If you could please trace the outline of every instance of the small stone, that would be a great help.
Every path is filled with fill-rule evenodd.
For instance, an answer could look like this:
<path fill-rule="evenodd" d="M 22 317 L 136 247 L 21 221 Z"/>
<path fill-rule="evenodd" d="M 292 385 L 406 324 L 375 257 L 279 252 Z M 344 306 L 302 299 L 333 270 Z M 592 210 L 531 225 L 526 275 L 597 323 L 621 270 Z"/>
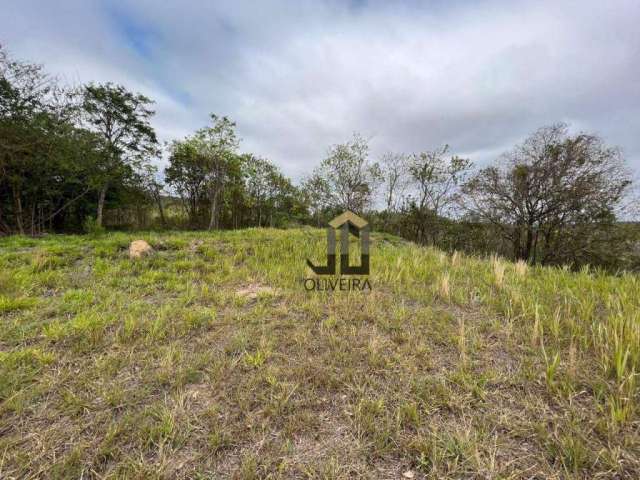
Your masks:
<path fill-rule="evenodd" d="M 153 249 L 146 241 L 142 240 L 135 240 L 130 244 L 129 251 L 129 259 L 137 259 L 149 255 L 153 254 Z"/>
<path fill-rule="evenodd" d="M 408 470 L 403 473 L 403 477 L 409 479 L 413 479 L 415 476 L 414 472 L 412 470 Z"/>

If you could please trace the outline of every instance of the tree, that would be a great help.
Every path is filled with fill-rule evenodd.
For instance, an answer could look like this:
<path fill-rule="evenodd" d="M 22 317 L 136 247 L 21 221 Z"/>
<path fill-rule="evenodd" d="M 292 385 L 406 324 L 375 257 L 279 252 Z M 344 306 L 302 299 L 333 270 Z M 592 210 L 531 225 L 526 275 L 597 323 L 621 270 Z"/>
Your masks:
<path fill-rule="evenodd" d="M 84 209 L 86 205 L 80 204 L 80 200 L 86 199 L 92 189 L 91 184 L 96 167 L 100 164 L 102 156 L 102 146 L 101 139 L 93 132 L 80 128 L 68 123 L 60 122 L 47 132 L 46 137 L 50 146 L 47 156 L 40 157 L 40 167 L 35 173 L 44 180 L 40 182 L 33 182 L 34 188 L 38 185 L 32 203 L 43 212 L 48 211 L 46 216 L 40 215 L 40 227 L 34 230 L 43 231 L 47 222 L 51 230 L 55 224 L 61 227 L 71 227 L 73 222 L 67 215 L 69 209 L 77 207 L 78 212 Z M 76 218 L 78 226 L 81 222 L 81 218 Z"/>
<path fill-rule="evenodd" d="M 315 219 L 315 223 L 317 227 L 321 227 L 323 212 L 330 207 L 330 186 L 323 176 L 316 171 L 309 177 L 302 182 L 301 190 L 305 205 L 309 208 L 311 216 Z"/>
<path fill-rule="evenodd" d="M 452 213 L 451 209 L 455 204 L 458 197 L 458 189 L 472 165 L 470 161 L 455 155 L 447 157 L 450 146 L 446 145 L 440 149 L 413 154 L 408 167 L 415 196 L 410 199 L 404 207 L 409 210 L 415 224 L 417 241 L 435 243 L 439 233 L 442 217 Z"/>
<path fill-rule="evenodd" d="M 458 186 L 464 179 L 472 165 L 469 160 L 456 156 L 446 157 L 450 147 L 446 145 L 440 149 L 423 152 L 414 155 L 408 168 L 417 191 L 417 205 L 422 210 L 429 210 L 438 216 L 448 213 L 448 209 L 455 204 Z"/>
<path fill-rule="evenodd" d="M 29 185 L 28 179 L 35 165 L 34 160 L 38 153 L 43 151 L 43 144 L 42 128 L 48 119 L 49 110 L 47 100 L 53 89 L 52 81 L 44 74 L 42 66 L 11 60 L 5 50 L 0 50 L 0 179 L 11 195 L 13 215 L 18 232 L 25 233 L 23 199 L 24 191 Z M 0 221 L 4 213 L 0 209 Z"/>
<path fill-rule="evenodd" d="M 105 201 L 108 190 L 115 182 L 120 182 L 137 169 L 150 157 L 157 154 L 157 141 L 154 129 L 150 124 L 150 120 L 154 113 L 149 107 L 153 102 L 143 95 L 129 92 L 124 86 L 108 83 L 100 85 L 91 83 L 84 87 L 82 105 L 86 120 L 90 127 L 102 137 L 104 146 L 103 160 L 96 174 L 98 201 L 96 220 L 97 226 L 102 226 Z"/>
<path fill-rule="evenodd" d="M 297 188 L 292 185 L 291 181 L 282 174 L 276 165 L 267 160 L 250 155 L 243 155 L 243 167 L 245 182 L 245 187 L 249 211 L 253 213 L 252 224 L 259 226 L 267 224 L 272 227 L 282 222 L 286 216 L 291 217 L 299 216 L 304 208 L 301 203 L 301 196 Z"/>
<path fill-rule="evenodd" d="M 144 165 L 139 173 L 141 189 L 153 200 L 157 207 L 162 227 L 167 227 L 167 223 L 162 200 L 163 186 L 157 177 L 157 167 L 152 165 Z"/>
<path fill-rule="evenodd" d="M 52 227 L 52 221 L 87 194 L 86 183 L 100 144 L 90 132 L 79 128 L 75 125 L 77 109 L 71 99 L 71 93 L 67 90 L 60 88 L 54 80 L 45 74 L 41 66 L 12 60 L 4 50 L 0 49 L 0 230 L 7 232 L 15 231 L 34 235 L 43 231 L 47 223 Z"/>
<path fill-rule="evenodd" d="M 595 242 L 601 232 L 616 221 L 616 213 L 631 182 L 618 149 L 607 146 L 598 136 L 586 134 L 569 135 L 567 125 L 561 123 L 540 129 L 513 150 L 502 157 L 498 164 L 482 169 L 464 185 L 467 209 L 483 221 L 491 223 L 512 244 L 513 257 L 533 263 L 540 261 L 545 263 L 576 262 L 582 257 L 595 257 Z"/>
<path fill-rule="evenodd" d="M 381 163 L 381 168 L 384 184 L 384 199 L 386 211 L 390 213 L 396 212 L 400 206 L 400 202 L 404 194 L 409 182 L 409 159 L 406 155 L 391 152 L 387 152 L 382 156 Z"/>
<path fill-rule="evenodd" d="M 173 186 L 187 204 L 190 219 L 193 226 L 197 224 L 197 219 L 202 201 L 207 200 L 209 204 L 209 212 L 208 229 L 219 228 L 221 195 L 225 186 L 238 166 L 238 159 L 235 153 L 238 143 L 235 133 L 235 123 L 226 117 L 211 116 L 213 126 L 200 129 L 192 136 L 180 141 L 174 141 L 170 148 L 170 163 L 165 172 L 167 182 Z"/>
<path fill-rule="evenodd" d="M 196 148 L 204 163 L 205 182 L 210 204 L 210 215 L 208 229 L 210 230 L 219 228 L 219 205 L 220 195 L 231 170 L 235 157 L 235 152 L 239 143 L 235 133 L 235 123 L 225 116 L 220 117 L 212 113 L 211 117 L 213 125 L 197 131 L 195 135 Z"/>
<path fill-rule="evenodd" d="M 332 208 L 343 210 L 350 210 L 356 213 L 361 213 L 371 206 L 375 191 L 381 181 L 382 175 L 378 164 L 369 160 L 369 147 L 367 141 L 356 132 L 351 141 L 341 144 L 334 145 L 330 148 L 327 156 L 316 170 L 312 176 L 317 177 L 314 183 L 318 184 L 322 183 L 327 189 L 328 196 L 327 201 Z"/>
<path fill-rule="evenodd" d="M 169 148 L 169 164 L 165 170 L 165 180 L 179 195 L 186 210 L 190 226 L 195 227 L 198 223 L 199 211 L 202 200 L 206 198 L 205 182 L 206 178 L 205 163 L 198 151 L 198 146 L 194 139 L 188 137 L 180 141 L 174 139 Z"/>
<path fill-rule="evenodd" d="M 274 165 L 266 160 L 252 156 L 248 156 L 245 160 L 246 190 L 251 202 L 250 206 L 256 211 L 257 217 L 256 222 L 258 226 L 262 226 L 265 210 L 269 211 L 274 197 L 277 194 L 278 188 L 277 182 L 279 173 Z"/>

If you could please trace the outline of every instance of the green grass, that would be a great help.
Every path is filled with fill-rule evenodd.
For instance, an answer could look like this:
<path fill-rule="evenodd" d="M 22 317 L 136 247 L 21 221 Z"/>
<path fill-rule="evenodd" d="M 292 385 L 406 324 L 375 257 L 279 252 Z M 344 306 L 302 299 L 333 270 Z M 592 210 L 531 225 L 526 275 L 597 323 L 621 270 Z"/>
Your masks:
<path fill-rule="evenodd" d="M 416 478 L 640 478 L 640 388 L 640 278 L 632 275 L 610 276 L 597 271 L 531 267 L 495 259 L 481 259 L 419 247 L 390 236 L 372 235 L 370 292 L 306 292 L 300 280 L 309 275 L 304 258 L 322 263 L 325 252 L 324 231 L 313 229 L 288 230 L 256 229 L 221 233 L 114 234 L 86 236 L 9 237 L 0 242 L 0 478 L 399 478 L 410 469 Z M 155 255 L 134 262 L 127 259 L 128 244 L 142 237 L 156 249 Z"/>

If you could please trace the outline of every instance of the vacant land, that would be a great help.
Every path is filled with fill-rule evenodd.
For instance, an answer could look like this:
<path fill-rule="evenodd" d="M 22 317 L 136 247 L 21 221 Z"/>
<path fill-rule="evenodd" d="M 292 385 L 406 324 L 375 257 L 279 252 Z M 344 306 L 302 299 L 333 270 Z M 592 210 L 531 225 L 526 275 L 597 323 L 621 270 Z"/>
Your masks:
<path fill-rule="evenodd" d="M 299 280 L 307 275 L 305 257 L 322 263 L 325 245 L 324 231 L 311 229 L 283 231 L 265 229 L 218 233 L 112 234 L 97 237 L 51 236 L 40 239 L 17 237 L 0 239 L 0 478 L 8 478 L 522 478 L 640 478 L 639 388 L 636 374 L 640 365 L 640 280 L 631 274 L 615 277 L 585 270 L 579 273 L 441 253 L 379 235 L 372 236 L 370 292 L 306 292 Z M 134 262 L 128 259 L 127 246 L 135 238 L 145 238 L 157 254 Z"/>

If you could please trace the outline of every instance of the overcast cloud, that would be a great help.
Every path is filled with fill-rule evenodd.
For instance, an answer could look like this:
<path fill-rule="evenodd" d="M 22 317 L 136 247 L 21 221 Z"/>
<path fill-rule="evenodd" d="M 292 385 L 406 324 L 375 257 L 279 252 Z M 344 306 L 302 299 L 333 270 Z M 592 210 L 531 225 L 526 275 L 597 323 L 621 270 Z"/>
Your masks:
<path fill-rule="evenodd" d="M 321 161 L 329 145 L 347 140 L 355 130 L 370 138 L 374 157 L 387 150 L 413 152 L 449 144 L 453 151 L 483 165 L 542 125 L 565 120 L 575 129 L 600 133 L 608 143 L 620 146 L 635 171 L 640 171 L 640 1 L 482 1 L 332 2 L 313 1 L 195 2 L 146 0 L 137 2 L 3 0 L 0 41 L 16 57 L 45 64 L 48 71 L 69 82 L 114 81 L 154 98 L 157 112 L 154 124 L 162 141 L 184 136 L 207 123 L 210 112 L 231 116 L 237 123 L 243 149 L 271 159 L 296 180 L 302 177 Z"/>

